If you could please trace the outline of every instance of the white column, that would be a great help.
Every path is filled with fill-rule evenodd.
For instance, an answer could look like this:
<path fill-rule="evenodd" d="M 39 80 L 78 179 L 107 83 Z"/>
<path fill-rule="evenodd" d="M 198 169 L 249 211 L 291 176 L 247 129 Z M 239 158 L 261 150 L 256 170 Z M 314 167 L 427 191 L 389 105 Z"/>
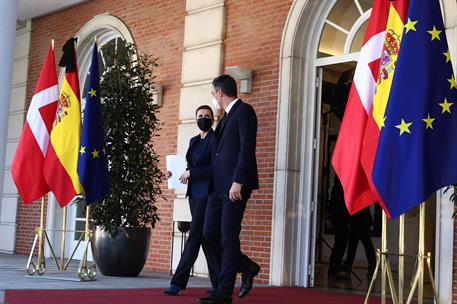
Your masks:
<path fill-rule="evenodd" d="M 17 4 L 17 0 L 0 0 L 0 235 L 3 235 L 0 239 L 0 252 L 14 253 L 15 227 L 17 203 L 17 198 L 13 200 L 13 204 L 8 204 L 3 197 L 5 190 L 5 165 L 7 150 L 7 135 L 9 120 L 10 108 L 11 86 L 13 78 L 13 64 L 15 60 L 14 53 L 16 42 L 16 30 Z M 12 213 L 15 215 L 13 220 L 10 215 Z"/>
<path fill-rule="evenodd" d="M 6 145 L 6 140 L 8 125 L 9 108 L 11 91 L 12 73 L 13 68 L 16 31 L 17 4 L 16 0 L 4 0 L 0 2 L 0 73 L 0 173 L 0 183 L 2 193 L 3 191 L 3 175 L 5 159 Z"/>
<path fill-rule="evenodd" d="M 184 31 L 184 49 L 182 57 L 181 91 L 180 96 L 177 153 L 184 154 L 188 147 L 189 139 L 199 132 L 195 122 L 195 109 L 205 103 L 211 106 L 211 83 L 213 79 L 221 74 L 223 70 L 223 41 L 225 34 L 225 0 L 186 0 L 186 11 Z M 173 221 L 191 221 L 191 216 L 185 192 L 176 190 L 176 197 L 174 201 Z M 207 268 L 204 256 L 200 250 L 199 257 L 194 265 L 194 275 L 207 275 Z M 174 237 L 174 246 L 172 267 L 176 269 L 180 256 L 180 237 Z"/>

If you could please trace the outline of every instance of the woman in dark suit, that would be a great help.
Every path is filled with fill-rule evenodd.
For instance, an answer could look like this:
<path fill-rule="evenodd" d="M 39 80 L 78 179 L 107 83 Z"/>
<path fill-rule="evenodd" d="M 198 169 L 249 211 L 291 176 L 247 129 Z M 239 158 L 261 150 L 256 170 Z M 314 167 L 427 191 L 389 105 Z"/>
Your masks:
<path fill-rule="evenodd" d="M 168 288 L 164 292 L 168 295 L 178 295 L 186 288 L 190 274 L 191 269 L 198 256 L 199 250 L 201 244 L 206 257 L 210 271 L 210 277 L 213 287 L 215 287 L 213 279 L 217 278 L 211 273 L 218 263 L 215 257 L 209 255 L 206 242 L 203 238 L 203 228 L 205 212 L 212 178 L 211 158 L 215 145 L 215 136 L 212 127 L 214 120 L 214 116 L 211 107 L 203 105 L 197 108 L 196 113 L 197 124 L 201 132 L 190 140 L 189 146 L 186 155 L 187 165 L 187 169 L 179 178 L 180 182 L 184 184 L 188 184 L 186 196 L 189 198 L 189 202 L 192 219 L 189 235 L 182 254 L 179 264 Z"/>

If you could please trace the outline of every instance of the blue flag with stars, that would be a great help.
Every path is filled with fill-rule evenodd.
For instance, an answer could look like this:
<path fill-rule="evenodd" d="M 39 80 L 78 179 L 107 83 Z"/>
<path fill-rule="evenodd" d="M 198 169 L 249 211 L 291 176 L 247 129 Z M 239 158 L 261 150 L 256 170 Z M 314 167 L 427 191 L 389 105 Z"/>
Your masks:
<path fill-rule="evenodd" d="M 108 175 L 106 153 L 102 120 L 102 116 L 100 100 L 99 77 L 99 70 L 97 45 L 95 42 L 93 50 L 85 109 L 83 119 L 83 124 L 80 142 L 80 147 L 77 172 L 79 176 L 80 181 L 84 188 L 87 204 L 90 204 L 103 198 L 109 191 Z"/>
<path fill-rule="evenodd" d="M 437 0 L 412 0 L 408 12 L 391 91 L 389 97 L 385 114 L 385 123 L 381 130 L 373 171 L 373 181 L 391 216 L 396 217 L 427 200 L 435 192 L 443 187 L 457 183 L 457 89 L 439 3 Z"/>

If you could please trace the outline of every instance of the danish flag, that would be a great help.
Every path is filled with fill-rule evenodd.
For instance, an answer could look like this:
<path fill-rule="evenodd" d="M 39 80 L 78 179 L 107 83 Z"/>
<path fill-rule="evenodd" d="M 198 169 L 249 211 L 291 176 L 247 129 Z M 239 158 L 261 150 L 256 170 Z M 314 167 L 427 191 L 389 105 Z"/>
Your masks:
<path fill-rule="evenodd" d="M 43 165 L 45 156 L 48 148 L 50 137 L 50 133 L 55 117 L 57 105 L 59 97 L 58 84 L 56 73 L 54 54 L 52 47 L 50 47 L 41 71 L 37 86 L 28 110 L 26 119 L 20 139 L 12 164 L 12 176 L 20 195 L 25 203 L 30 203 L 38 199 L 50 191 L 43 175 Z"/>

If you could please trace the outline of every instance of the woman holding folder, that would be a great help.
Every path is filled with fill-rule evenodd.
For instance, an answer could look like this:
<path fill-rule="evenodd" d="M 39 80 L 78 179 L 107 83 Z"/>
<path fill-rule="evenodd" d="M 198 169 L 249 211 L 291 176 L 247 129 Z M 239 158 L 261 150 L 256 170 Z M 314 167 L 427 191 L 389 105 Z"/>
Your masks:
<path fill-rule="evenodd" d="M 211 159 L 215 146 L 215 136 L 212 127 L 214 120 L 212 108 L 206 105 L 202 105 L 196 109 L 196 121 L 201 133 L 190 139 L 189 146 L 186 155 L 187 167 L 186 171 L 179 177 L 180 182 L 188 185 L 186 196 L 188 197 L 192 219 L 189 235 L 182 254 L 179 264 L 168 288 L 164 290 L 165 294 L 174 296 L 179 294 L 186 288 L 190 274 L 191 269 L 198 256 L 199 250 L 201 245 L 205 254 L 209 268 L 208 269 L 212 270 L 218 267 L 216 257 L 208 255 L 207 244 L 203 238 L 203 230 L 204 218 L 207 201 L 209 195 L 212 176 Z M 210 271 L 210 278 L 214 288 L 216 277 Z"/>

